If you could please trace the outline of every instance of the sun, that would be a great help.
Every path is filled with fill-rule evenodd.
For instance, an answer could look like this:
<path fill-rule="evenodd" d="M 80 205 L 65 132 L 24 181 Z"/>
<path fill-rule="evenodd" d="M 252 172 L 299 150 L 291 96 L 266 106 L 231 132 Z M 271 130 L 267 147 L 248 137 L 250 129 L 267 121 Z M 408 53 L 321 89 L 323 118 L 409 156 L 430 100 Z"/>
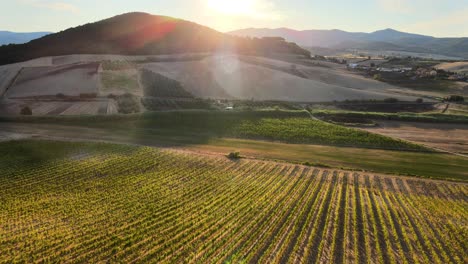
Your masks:
<path fill-rule="evenodd" d="M 255 13 L 255 5 L 254 1 L 250 0 L 207 0 L 207 5 L 210 10 L 226 15 L 251 15 Z"/>

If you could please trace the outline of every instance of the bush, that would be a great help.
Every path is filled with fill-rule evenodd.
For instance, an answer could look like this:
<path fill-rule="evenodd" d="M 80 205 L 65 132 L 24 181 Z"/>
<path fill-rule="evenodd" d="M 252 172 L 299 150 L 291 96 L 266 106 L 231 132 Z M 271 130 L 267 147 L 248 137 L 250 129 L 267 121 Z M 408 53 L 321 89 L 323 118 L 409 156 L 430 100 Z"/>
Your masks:
<path fill-rule="evenodd" d="M 21 115 L 32 115 L 32 109 L 30 107 L 26 106 L 22 108 L 20 112 Z"/>
<path fill-rule="evenodd" d="M 425 101 L 421 98 L 417 98 L 419 99 L 416 99 L 416 103 L 422 103 Z"/>
<path fill-rule="evenodd" d="M 240 152 L 232 152 L 230 153 L 226 156 L 230 159 L 240 159 L 241 157 Z"/>
<path fill-rule="evenodd" d="M 140 112 L 140 105 L 139 98 L 136 96 L 132 94 L 128 93 L 125 94 L 117 97 L 118 112 L 121 113 L 125 114 L 138 113 Z"/>

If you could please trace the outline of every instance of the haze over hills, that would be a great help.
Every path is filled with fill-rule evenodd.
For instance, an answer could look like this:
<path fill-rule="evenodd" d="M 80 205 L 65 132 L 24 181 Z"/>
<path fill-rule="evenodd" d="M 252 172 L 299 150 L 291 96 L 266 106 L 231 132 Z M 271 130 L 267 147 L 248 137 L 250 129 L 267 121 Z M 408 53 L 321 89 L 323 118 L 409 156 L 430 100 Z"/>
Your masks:
<path fill-rule="evenodd" d="M 468 38 L 437 38 L 430 36 L 402 32 L 392 29 L 386 29 L 370 33 L 356 32 L 348 32 L 340 30 L 305 30 L 301 31 L 285 28 L 272 29 L 262 28 L 250 28 L 229 32 L 229 34 L 237 36 L 262 37 L 274 36 L 281 37 L 305 47 L 318 47 L 345 50 L 350 49 L 388 51 L 388 50 L 427 53 L 431 53 L 468 58 Z"/>
<path fill-rule="evenodd" d="M 22 44 L 31 41 L 31 40 L 39 38 L 52 33 L 53 32 L 32 32 L 24 33 L 5 31 L 0 31 L 0 45 L 13 44 Z"/>
<path fill-rule="evenodd" d="M 152 15 L 145 13 L 128 13 L 97 22 L 71 28 L 61 32 L 48 35 L 25 44 L 17 45 L 9 45 L 0 47 L 0 64 L 6 64 L 28 60 L 41 57 L 75 54 L 109 54 L 132 55 L 145 55 L 168 54 L 198 52 L 209 52 L 221 49 L 230 49 L 236 52 L 248 54 L 255 54 L 272 52 L 300 54 L 310 56 L 309 52 L 292 43 L 288 43 L 283 40 L 275 38 L 258 40 L 236 37 L 216 31 L 210 28 L 187 21 L 169 17 Z"/>

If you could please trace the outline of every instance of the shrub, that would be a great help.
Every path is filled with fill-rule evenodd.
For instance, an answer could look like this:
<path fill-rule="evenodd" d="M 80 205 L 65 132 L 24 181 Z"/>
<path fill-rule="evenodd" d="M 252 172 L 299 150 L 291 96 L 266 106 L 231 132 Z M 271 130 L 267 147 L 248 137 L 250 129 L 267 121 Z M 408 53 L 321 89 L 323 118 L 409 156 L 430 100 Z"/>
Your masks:
<path fill-rule="evenodd" d="M 241 157 L 240 152 L 231 152 L 226 156 L 230 159 L 240 159 Z"/>
<path fill-rule="evenodd" d="M 22 108 L 20 112 L 21 115 L 32 115 L 32 109 L 28 106 L 26 106 Z"/>

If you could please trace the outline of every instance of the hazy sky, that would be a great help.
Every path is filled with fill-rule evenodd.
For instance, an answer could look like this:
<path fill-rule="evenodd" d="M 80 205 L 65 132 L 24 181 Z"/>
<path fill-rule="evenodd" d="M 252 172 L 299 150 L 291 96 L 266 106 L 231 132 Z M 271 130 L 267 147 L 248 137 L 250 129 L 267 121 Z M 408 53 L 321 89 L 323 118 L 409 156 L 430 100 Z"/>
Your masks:
<path fill-rule="evenodd" d="M 155 14 L 166 15 L 193 21 L 213 28 L 223 32 L 248 27 L 267 27 L 271 28 L 286 27 L 297 29 L 340 29 L 350 31 L 370 32 L 381 29 L 392 28 L 404 31 L 432 35 L 440 37 L 463 36 L 468 37 L 468 0 L 280 0 L 147 0 L 0 0 L 0 30 L 5 30 L 25 32 L 34 31 L 57 31 L 110 17 L 116 15 L 133 11 L 140 11 Z"/>

